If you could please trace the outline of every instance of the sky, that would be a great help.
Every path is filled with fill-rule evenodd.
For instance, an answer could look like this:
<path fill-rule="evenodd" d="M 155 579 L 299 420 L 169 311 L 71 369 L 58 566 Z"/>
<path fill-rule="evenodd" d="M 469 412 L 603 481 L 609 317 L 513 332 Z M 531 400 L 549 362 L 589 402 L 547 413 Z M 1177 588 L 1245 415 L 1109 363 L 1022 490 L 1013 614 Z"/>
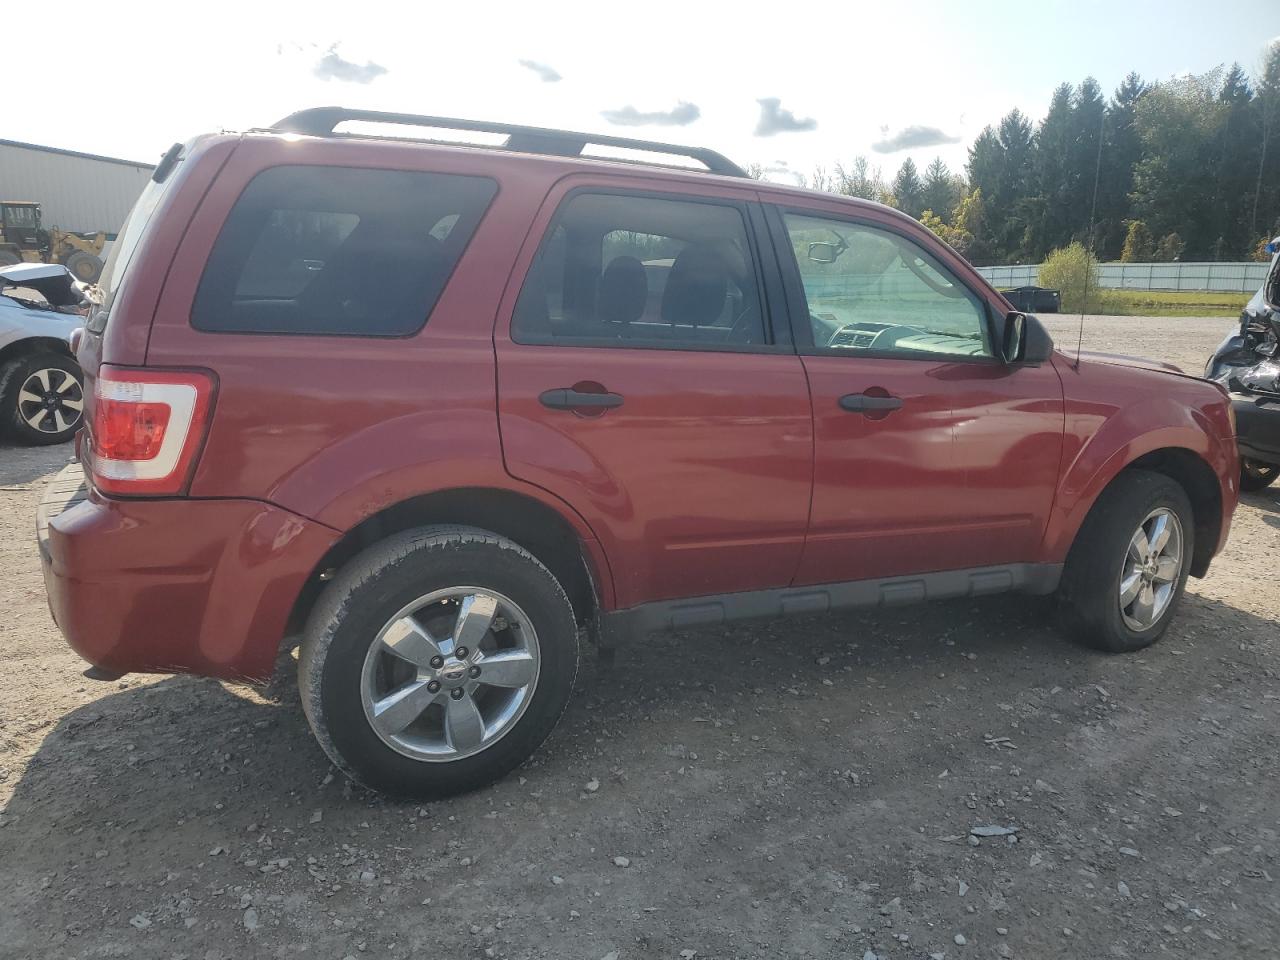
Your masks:
<path fill-rule="evenodd" d="M 804 4 L 657 0 L 627 3 L 525 2 L 287 2 L 230 0 L 198 6 L 96 0 L 96 21 L 68 26 L 63 13 L 23 12 L 20 43 L 6 43 L 6 74 L 40 79 L 27 92 L 7 94 L 0 115 L 0 138 L 153 162 L 173 142 L 207 130 L 263 127 L 299 108 L 330 104 L 547 126 L 713 147 L 741 164 L 760 163 L 779 181 L 864 154 L 889 177 L 908 156 L 922 168 L 937 155 L 959 172 L 974 136 L 1015 106 L 1040 120 L 1056 84 L 1094 76 L 1109 94 L 1131 69 L 1151 81 L 1238 61 L 1252 73 L 1268 41 L 1280 36 L 1280 0 L 1108 0 L 1054 0 L 864 3 L 848 0 Z"/>

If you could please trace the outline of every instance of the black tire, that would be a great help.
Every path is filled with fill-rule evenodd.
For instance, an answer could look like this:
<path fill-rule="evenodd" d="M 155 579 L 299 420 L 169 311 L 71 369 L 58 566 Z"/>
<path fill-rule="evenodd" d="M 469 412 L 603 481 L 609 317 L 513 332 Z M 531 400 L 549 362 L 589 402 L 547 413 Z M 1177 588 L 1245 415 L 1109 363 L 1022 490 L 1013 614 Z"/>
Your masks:
<path fill-rule="evenodd" d="M 1266 464 L 1256 460 L 1242 459 L 1240 484 L 1241 490 L 1245 492 L 1255 492 L 1265 489 L 1280 476 L 1280 465 Z"/>
<path fill-rule="evenodd" d="M 82 370 L 71 356 L 49 351 L 40 351 L 19 356 L 0 369 L 0 433 L 18 442 L 30 445 L 47 445 L 65 442 L 71 439 L 82 424 L 84 403 Z M 40 389 L 40 396 L 50 395 L 54 398 L 52 407 L 44 408 L 28 398 L 32 391 L 23 389 L 34 376 L 39 383 L 41 371 L 45 371 L 50 390 Z M 43 410 L 43 415 L 34 424 L 30 421 Z M 59 416 L 64 424 L 63 429 L 58 429 Z"/>
<path fill-rule="evenodd" d="M 1147 647 L 1162 636 L 1176 612 L 1186 585 L 1194 544 L 1194 517 L 1189 499 L 1181 486 L 1166 475 L 1134 469 L 1121 472 L 1099 497 L 1082 526 L 1069 553 L 1059 592 L 1059 608 L 1064 629 L 1079 643 L 1106 652 L 1130 652 Z M 1118 592 L 1131 538 L 1145 518 L 1161 507 L 1175 514 L 1181 527 L 1182 544 L 1180 562 L 1170 601 L 1161 614 L 1146 629 L 1133 629 L 1122 614 Z"/>
<path fill-rule="evenodd" d="M 563 589 L 545 566 L 521 547 L 495 534 L 473 527 L 422 527 L 391 538 L 366 550 L 348 563 L 322 593 L 306 624 L 301 650 L 298 682 L 305 713 L 316 737 L 329 759 L 353 780 L 384 793 L 418 799 L 435 799 L 479 788 L 507 774 L 533 754 L 552 731 L 569 702 L 578 667 L 577 629 L 573 610 Z M 404 608 L 433 591 L 463 584 L 492 590 L 513 600 L 527 615 L 535 631 L 540 660 L 536 685 L 524 711 L 503 736 L 473 755 L 447 761 L 417 760 L 388 746 L 367 719 L 362 698 L 364 660 L 381 629 Z"/>
<path fill-rule="evenodd" d="M 99 257 L 81 250 L 76 250 L 67 257 L 64 264 L 76 280 L 86 283 L 96 283 L 100 277 L 104 266 L 103 262 Z"/>

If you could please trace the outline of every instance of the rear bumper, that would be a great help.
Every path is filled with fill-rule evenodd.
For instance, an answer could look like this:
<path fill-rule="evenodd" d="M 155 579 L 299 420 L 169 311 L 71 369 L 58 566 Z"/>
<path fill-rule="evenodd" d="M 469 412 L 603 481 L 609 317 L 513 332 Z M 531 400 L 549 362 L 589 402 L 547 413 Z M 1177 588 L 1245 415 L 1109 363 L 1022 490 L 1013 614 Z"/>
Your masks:
<path fill-rule="evenodd" d="M 90 663 L 110 673 L 143 672 L 192 673 L 224 679 L 263 681 L 269 679 L 292 607 L 305 582 L 339 534 L 271 504 L 246 500 L 113 500 L 86 486 L 77 464 L 61 472 L 47 487 L 38 512 L 37 532 L 52 617 L 74 650 Z"/>
<path fill-rule="evenodd" d="M 1280 464 L 1280 400 L 1237 394 L 1232 394 L 1232 404 L 1237 426 L 1237 443 L 1241 456 L 1271 464 Z"/>

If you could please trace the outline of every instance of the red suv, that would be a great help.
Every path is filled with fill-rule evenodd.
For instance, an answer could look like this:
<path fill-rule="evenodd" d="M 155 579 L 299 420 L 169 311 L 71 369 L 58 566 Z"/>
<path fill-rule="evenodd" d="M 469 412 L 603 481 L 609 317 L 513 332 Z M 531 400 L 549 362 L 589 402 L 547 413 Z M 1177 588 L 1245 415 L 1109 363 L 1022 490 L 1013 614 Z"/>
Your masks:
<path fill-rule="evenodd" d="M 1218 386 L 1159 365 L 1104 356 L 1064 357 L 1035 318 L 1018 313 L 964 261 L 913 219 L 874 203 L 757 182 L 711 151 L 521 127 L 328 108 L 298 112 L 268 130 L 200 137 L 167 153 L 120 234 L 77 351 L 86 375 L 86 419 L 77 466 L 49 486 L 38 525 L 53 618 L 97 678 L 150 670 L 265 682 L 282 652 L 298 648 L 304 710 L 326 754 L 353 778 L 383 790 L 426 798 L 472 788 L 512 770 L 547 737 L 567 703 L 577 670 L 579 627 L 604 646 L 621 636 L 746 618 L 1006 592 L 1059 593 L 1066 622 L 1081 641 L 1112 652 L 1143 648 L 1166 630 L 1189 574 L 1201 577 L 1226 538 L 1240 477 L 1228 398 Z M 356 120 L 505 135 L 502 146 L 472 146 L 334 132 Z"/>

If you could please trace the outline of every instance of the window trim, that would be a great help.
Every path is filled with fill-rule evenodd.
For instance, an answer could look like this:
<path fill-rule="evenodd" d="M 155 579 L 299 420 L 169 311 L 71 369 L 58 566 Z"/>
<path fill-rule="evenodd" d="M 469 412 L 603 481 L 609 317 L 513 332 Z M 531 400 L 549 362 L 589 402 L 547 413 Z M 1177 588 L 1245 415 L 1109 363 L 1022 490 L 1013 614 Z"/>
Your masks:
<path fill-rule="evenodd" d="M 663 350 L 696 353 L 796 354 L 786 296 L 768 225 L 764 218 L 761 204 L 756 200 L 601 184 L 584 183 L 573 187 L 561 196 L 541 235 L 534 242 L 533 254 L 515 292 L 508 324 L 508 337 L 513 344 L 524 347 L 551 347 L 560 346 L 580 348 Z M 554 234 L 572 200 L 583 194 L 713 205 L 737 210 L 741 217 L 755 276 L 763 329 L 768 342 L 759 344 L 711 343 L 703 344 L 634 338 L 613 340 L 582 336 L 542 337 L 516 336 L 516 319 L 521 297 L 543 251 L 543 246 Z M 765 257 L 766 249 L 773 256 Z"/>
<path fill-rule="evenodd" d="M 996 344 L 998 337 L 988 297 L 965 278 L 960 276 L 916 238 L 881 221 L 852 213 L 838 214 L 825 209 L 769 203 L 764 205 L 775 254 L 782 265 L 783 281 L 793 336 L 800 356 L 836 356 L 851 359 L 874 359 L 911 360 L 936 363 L 947 362 L 1007 366 L 997 356 L 979 356 L 921 351 L 849 350 L 845 348 L 822 347 L 815 345 L 809 318 L 808 300 L 784 218 L 786 214 L 831 220 L 890 233 L 922 249 L 941 264 L 953 281 L 959 284 L 977 300 L 982 310 L 982 318 L 991 344 Z"/>
<path fill-rule="evenodd" d="M 294 161 L 268 164 L 254 170 L 229 204 L 200 263 L 200 273 L 192 293 L 186 317 L 188 328 L 203 335 L 257 337 L 347 339 L 378 341 L 408 340 L 421 335 L 435 310 L 448 293 L 449 286 L 502 193 L 502 182 L 494 175 L 451 172 L 432 169 L 419 169 L 394 166 L 369 166 L 334 163 L 320 164 Z M 446 276 L 435 300 L 424 314 L 421 323 L 411 330 L 401 333 L 340 332 L 305 330 L 295 332 L 274 330 L 232 330 L 201 327 L 195 321 L 195 312 L 200 288 L 214 251 L 227 224 L 244 194 L 258 177 L 265 173 L 282 168 L 296 168 L 366 172 L 424 174 L 487 181 L 493 189 L 470 234 Z"/>

